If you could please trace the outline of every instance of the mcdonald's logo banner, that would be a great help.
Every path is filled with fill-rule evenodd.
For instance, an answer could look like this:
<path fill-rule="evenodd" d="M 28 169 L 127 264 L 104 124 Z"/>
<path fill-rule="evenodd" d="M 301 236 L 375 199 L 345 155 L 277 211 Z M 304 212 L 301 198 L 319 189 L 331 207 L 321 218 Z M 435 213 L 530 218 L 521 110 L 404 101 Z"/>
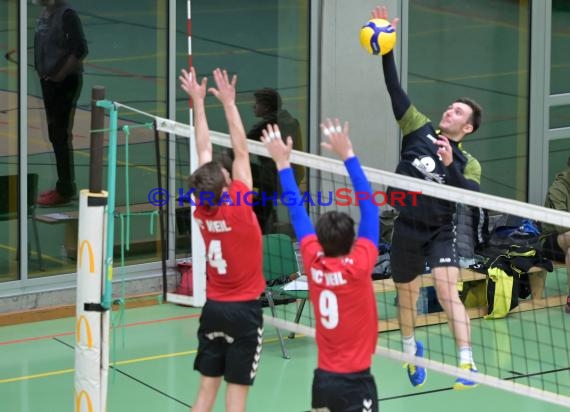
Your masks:
<path fill-rule="evenodd" d="M 106 193 L 100 194 L 92 194 L 83 189 L 80 194 L 79 209 L 79 214 L 77 270 L 77 294 L 75 344 L 75 390 L 74 411 L 79 412 L 104 412 L 106 403 L 108 356 L 108 335 L 109 323 L 104 317 L 109 315 L 94 311 L 86 312 L 84 308 L 84 303 L 101 303 L 103 273 L 104 245 L 106 222 L 106 206 L 88 206 L 88 198 L 95 196 L 106 197 Z M 102 340 L 106 346 L 102 347 Z"/>

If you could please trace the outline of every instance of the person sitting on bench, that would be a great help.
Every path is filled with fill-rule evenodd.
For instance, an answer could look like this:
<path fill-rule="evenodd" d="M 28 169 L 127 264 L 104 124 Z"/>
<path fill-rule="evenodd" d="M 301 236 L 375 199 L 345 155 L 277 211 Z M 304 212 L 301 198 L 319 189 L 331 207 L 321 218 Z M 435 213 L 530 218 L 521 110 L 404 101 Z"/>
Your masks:
<path fill-rule="evenodd" d="M 542 225 L 543 234 L 545 234 L 542 247 L 543 251 L 543 257 L 556 261 L 566 262 L 567 277 L 569 292 L 566 303 L 565 308 L 566 313 L 570 314 L 570 228 L 544 223 Z M 570 159 L 569 157 L 566 169 L 557 174 L 548 191 L 544 206 L 550 208 L 570 212 Z"/>

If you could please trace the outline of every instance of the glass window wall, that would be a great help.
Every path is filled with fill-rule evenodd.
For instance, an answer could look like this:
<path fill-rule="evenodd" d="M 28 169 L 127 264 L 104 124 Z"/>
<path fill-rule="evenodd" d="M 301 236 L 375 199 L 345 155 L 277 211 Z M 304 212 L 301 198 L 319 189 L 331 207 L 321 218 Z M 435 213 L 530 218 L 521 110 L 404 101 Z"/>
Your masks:
<path fill-rule="evenodd" d="M 559 139 L 551 141 L 549 145 L 549 184 L 552 182 L 558 173 L 566 169 L 570 164 L 570 137 L 567 139 Z"/>
<path fill-rule="evenodd" d="M 309 93 L 309 2 L 297 0 L 223 0 L 214 2 L 192 2 L 192 60 L 199 77 L 208 77 L 208 85 L 214 85 L 211 72 L 218 67 L 227 69 L 230 75 L 238 74 L 237 91 L 237 102 L 248 137 L 258 139 L 254 128 L 270 118 L 281 124 L 298 122 L 300 130 L 298 137 L 299 149 L 307 150 Z M 176 180 L 178 187 L 186 188 L 188 172 L 188 140 L 179 138 L 176 143 L 177 150 Z M 210 129 L 227 133 L 227 126 L 221 105 L 212 95 L 206 98 L 206 108 Z M 277 231 L 288 225 L 287 213 L 282 214 L 278 206 L 266 219 L 262 215 L 263 211 L 257 211 L 266 232 Z M 186 68 L 188 63 L 187 32 L 179 29 L 177 33 L 177 69 Z M 260 90 L 261 100 L 265 97 L 272 103 L 276 103 L 278 94 L 282 103 L 281 111 L 271 114 L 264 114 L 255 109 L 256 99 L 254 94 Z M 184 92 L 177 88 L 177 121 L 188 122 L 188 99 Z M 178 0 L 177 27 L 186 28 L 186 1 Z M 180 210 L 177 214 L 178 234 L 187 232 L 188 210 Z M 177 251 L 179 258 L 189 254 L 190 241 L 178 240 Z M 256 160 L 252 159 L 255 186 L 257 170 Z"/>
<path fill-rule="evenodd" d="M 526 201 L 527 191 L 528 140 L 529 29 L 529 5 L 527 1 L 485 0 L 474 2 L 459 2 L 451 0 L 410 0 L 409 43 L 409 72 L 408 91 L 413 103 L 436 123 L 440 120 L 443 110 L 455 99 L 462 96 L 473 98 L 483 107 L 483 122 L 481 128 L 472 136 L 467 136 L 464 141 L 464 148 L 480 161 L 482 168 L 481 192 Z"/>
<path fill-rule="evenodd" d="M 560 106 L 550 107 L 550 116 L 549 127 L 552 129 L 559 128 L 570 127 L 570 105 L 564 105 Z"/>
<path fill-rule="evenodd" d="M 39 5 L 30 4 L 28 8 L 28 46 L 30 63 L 28 71 L 29 106 L 28 115 L 28 171 L 39 175 L 37 206 L 39 236 L 44 260 L 44 271 L 36 270 L 30 261 L 30 278 L 74 272 L 76 268 L 78 192 L 87 188 L 89 179 L 90 111 L 91 89 L 96 85 L 105 87 L 107 98 L 155 115 L 166 116 L 167 102 L 167 0 L 137 2 L 131 7 L 122 2 L 107 0 L 96 1 L 74 0 L 67 3 L 69 7 L 45 6 L 48 2 L 39 1 Z M 158 184 L 153 130 L 142 126 L 151 120 L 131 110 L 119 108 L 119 127 L 129 126 L 129 134 L 120 131 L 117 155 L 117 171 L 115 235 L 115 263 L 120 264 L 121 239 L 130 241 L 124 256 L 127 264 L 142 263 L 159 260 L 158 219 L 147 199 L 148 192 Z M 130 223 L 130 238 L 126 237 L 127 218 L 120 215 L 128 202 L 132 205 Z M 164 142 L 161 147 L 161 156 L 165 156 L 166 151 Z M 165 177 L 166 162 L 164 157 L 161 161 Z M 107 165 L 106 150 L 103 163 Z"/>
<path fill-rule="evenodd" d="M 570 76 L 570 54 L 568 51 L 568 43 L 570 39 L 570 33 L 567 31 L 570 26 L 570 3 L 566 0 L 552 0 L 552 21 L 551 60 L 551 94 L 570 93 L 570 86 L 568 79 Z"/>
<path fill-rule="evenodd" d="M 19 250 L 18 246 L 19 236 L 19 189 L 20 183 L 18 175 L 19 167 L 18 156 L 18 68 L 18 6 L 16 2 L 0 2 L 0 42 L 3 52 L 3 57 L 0 61 L 0 191 L 0 282 L 17 280 L 19 275 Z M 33 257 L 38 256 L 33 248 Z"/>

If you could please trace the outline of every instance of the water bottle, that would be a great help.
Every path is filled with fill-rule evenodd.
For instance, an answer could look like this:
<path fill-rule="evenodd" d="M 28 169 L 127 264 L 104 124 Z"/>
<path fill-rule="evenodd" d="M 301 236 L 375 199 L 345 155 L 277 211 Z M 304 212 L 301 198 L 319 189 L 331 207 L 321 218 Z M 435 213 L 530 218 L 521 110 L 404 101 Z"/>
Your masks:
<path fill-rule="evenodd" d="M 425 287 L 421 287 L 417 302 L 417 314 L 421 315 L 422 314 L 427 314 L 428 312 L 428 289 Z"/>
<path fill-rule="evenodd" d="M 61 244 L 59 250 L 59 256 L 63 263 L 67 263 L 68 257 L 67 249 L 66 248 L 64 244 Z"/>

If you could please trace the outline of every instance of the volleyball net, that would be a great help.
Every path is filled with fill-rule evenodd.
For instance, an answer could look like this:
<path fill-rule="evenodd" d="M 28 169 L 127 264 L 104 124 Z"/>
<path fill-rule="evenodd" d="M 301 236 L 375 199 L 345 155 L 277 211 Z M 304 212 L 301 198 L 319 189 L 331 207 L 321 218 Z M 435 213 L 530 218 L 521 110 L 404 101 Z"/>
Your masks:
<path fill-rule="evenodd" d="M 570 227 L 570 214 L 521 202 L 406 177 L 382 170 L 365 167 L 365 172 L 373 187 L 373 198 L 382 211 L 380 226 L 381 238 L 379 242 L 380 257 L 371 275 L 379 312 L 379 334 L 377 354 L 421 366 L 454 376 L 468 378 L 487 385 L 561 405 L 568 405 L 570 401 L 570 360 L 567 334 L 570 321 L 564 311 L 568 286 L 565 265 L 543 249 L 546 233 L 541 228 Z M 416 338 L 424 343 L 426 350 L 425 358 L 413 359 L 403 353 L 398 321 L 398 298 L 388 258 L 395 213 L 392 207 L 405 197 L 410 205 L 421 192 L 435 208 L 443 203 L 458 203 L 462 211 L 454 214 L 456 220 L 461 215 L 470 222 L 467 235 L 473 237 L 472 250 L 461 257 L 457 285 L 438 285 L 442 288 L 453 288 L 463 302 L 470 325 L 473 356 L 479 373 L 473 374 L 459 368 L 456 344 L 448 326 L 448 319 L 438 298 L 437 280 L 432 277 L 429 266 L 422 256 L 415 258 L 422 263 L 418 273 L 421 284 L 420 294 L 412 309 L 418 313 L 416 320 Z M 264 238 L 264 269 L 275 305 L 273 313 L 269 309 L 265 321 L 293 337 L 296 332 L 313 337 L 315 320 L 307 296 L 305 279 L 290 275 L 297 270 L 302 273 L 299 256 L 292 262 L 289 245 L 271 242 L 270 237 L 287 238 L 297 247 L 286 209 L 287 195 L 278 192 L 264 198 L 274 209 L 274 220 Z M 302 200 L 314 222 L 325 212 L 335 210 L 348 213 L 358 222 L 360 217 L 357 205 L 360 194 L 353 191 L 343 163 L 335 159 L 294 151 L 291 158 L 296 170 L 304 169 Z M 191 138 L 193 128 L 160 118 L 156 123 L 159 130 Z M 433 230 L 434 222 L 426 222 L 424 211 L 418 210 L 416 221 L 412 211 L 410 224 L 420 237 Z M 227 135 L 213 132 L 211 138 L 219 153 L 230 147 Z M 268 155 L 262 144 L 250 141 L 250 152 L 259 159 L 267 159 Z M 284 356 L 293 356 L 284 339 Z M 454 230 L 464 230 L 458 221 Z"/>
<path fill-rule="evenodd" d="M 363 167 L 373 189 L 373 199 L 381 209 L 379 249 L 380 255 L 371 277 L 379 314 L 377 355 L 398 361 L 411 363 L 455 377 L 463 377 L 496 388 L 566 406 L 570 403 L 570 350 L 568 339 L 570 317 L 564 313 L 568 284 L 565 262 L 544 258 L 545 227 L 570 227 L 570 214 L 534 205 L 403 176 L 379 169 Z M 459 204 L 471 223 L 469 236 L 474 237 L 472 253 L 461 257 L 457 285 L 434 278 L 423 256 L 416 256 L 420 268 L 417 274 L 421 287 L 419 296 L 410 309 L 417 313 L 415 335 L 424 345 L 426 350 L 423 359 L 403 354 L 398 318 L 398 304 L 402 305 L 393 280 L 390 259 L 392 232 L 396 214 L 394 207 L 405 197 L 412 203 L 421 193 L 428 205 Z M 267 335 L 276 327 L 284 356 L 296 357 L 288 344 L 295 335 L 314 336 L 315 317 L 307 293 L 308 283 L 300 263 L 298 247 L 285 205 L 291 201 L 278 187 L 275 193 L 260 193 L 257 201 L 271 205 L 269 224 L 264 229 L 264 268 L 268 289 L 262 298 L 267 306 L 265 318 Z M 290 158 L 297 173 L 301 172 L 302 201 L 314 224 L 323 213 L 333 210 L 349 213 L 358 225 L 360 217 L 358 209 L 359 193 L 354 192 L 343 163 L 339 160 L 294 150 Z M 445 288 L 458 295 L 466 312 L 465 325 L 470 324 L 471 343 L 477 375 L 459 368 L 456 343 L 448 326 L 449 320 L 438 297 Z M 193 295 L 187 303 L 199 306 L 205 295 L 205 253 L 197 228 L 192 229 Z M 151 119 L 162 141 L 170 137 L 177 141 L 188 139 L 189 148 L 193 149 L 193 126 L 145 113 L 141 116 Z M 435 230 L 433 222 L 426 222 L 424 211 L 418 209 L 417 220 L 412 212 L 407 215 L 408 226 L 419 238 Z M 211 131 L 210 135 L 216 156 L 222 156 L 232 147 L 227 134 Z M 260 142 L 248 141 L 253 165 L 267 164 L 268 154 Z M 134 109 L 119 103 L 113 103 L 119 111 Z M 432 240 L 428 237 L 424 247 L 431 248 Z M 173 294 L 169 294 L 169 301 L 179 303 Z M 452 327 L 456 330 L 461 327 L 456 319 Z M 262 168 L 261 176 L 273 173 Z M 146 192 L 144 181 L 138 188 Z M 191 220 L 191 209 L 186 214 Z"/>

